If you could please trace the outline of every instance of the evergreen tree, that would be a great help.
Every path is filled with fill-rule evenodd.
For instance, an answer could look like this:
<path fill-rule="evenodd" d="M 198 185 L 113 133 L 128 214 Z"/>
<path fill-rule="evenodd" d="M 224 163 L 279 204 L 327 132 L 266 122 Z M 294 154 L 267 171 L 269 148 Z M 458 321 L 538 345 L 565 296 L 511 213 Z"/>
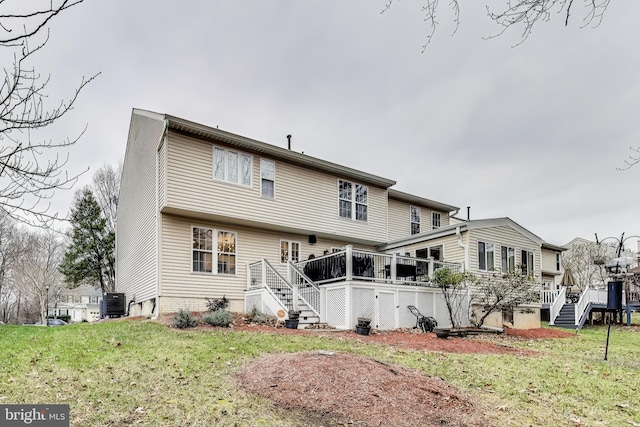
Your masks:
<path fill-rule="evenodd" d="M 96 287 L 100 286 L 102 292 L 113 292 L 115 288 L 115 233 L 107 229 L 107 220 L 104 216 L 100 207 L 91 190 L 87 187 L 76 193 L 74 205 L 71 210 L 71 242 L 66 251 L 60 270 L 65 276 L 68 287 L 73 288 L 83 284 L 88 284 Z"/>

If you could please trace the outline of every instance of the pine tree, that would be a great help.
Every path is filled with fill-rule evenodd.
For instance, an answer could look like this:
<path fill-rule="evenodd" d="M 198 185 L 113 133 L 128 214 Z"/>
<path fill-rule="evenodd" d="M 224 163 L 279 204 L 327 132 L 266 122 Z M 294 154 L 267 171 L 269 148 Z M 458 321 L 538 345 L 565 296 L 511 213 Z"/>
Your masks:
<path fill-rule="evenodd" d="M 77 193 L 71 212 L 71 243 L 68 247 L 59 270 L 65 275 L 68 288 L 74 288 L 80 285 L 87 284 L 102 288 L 102 292 L 113 292 L 115 288 L 115 232 L 107 230 L 107 220 L 103 215 L 100 207 L 91 190 L 87 186 Z"/>

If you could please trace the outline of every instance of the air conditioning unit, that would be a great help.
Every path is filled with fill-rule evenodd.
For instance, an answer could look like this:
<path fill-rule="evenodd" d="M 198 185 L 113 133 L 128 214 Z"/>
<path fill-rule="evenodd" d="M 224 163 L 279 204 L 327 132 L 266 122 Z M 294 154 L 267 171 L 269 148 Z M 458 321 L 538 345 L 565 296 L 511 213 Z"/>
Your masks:
<path fill-rule="evenodd" d="M 126 313 L 126 299 L 124 293 L 104 293 L 103 296 L 101 306 L 101 318 L 110 317 L 123 317 Z"/>

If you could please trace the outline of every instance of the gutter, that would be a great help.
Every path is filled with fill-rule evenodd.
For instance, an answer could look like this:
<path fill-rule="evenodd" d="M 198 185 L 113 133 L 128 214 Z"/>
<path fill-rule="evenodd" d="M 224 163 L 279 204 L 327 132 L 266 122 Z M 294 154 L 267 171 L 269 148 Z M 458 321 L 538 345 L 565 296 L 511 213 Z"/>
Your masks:
<path fill-rule="evenodd" d="M 164 129 L 156 147 L 155 158 L 155 198 L 156 208 L 154 213 L 156 217 L 155 225 L 156 231 L 155 259 L 156 283 L 156 294 L 154 306 L 152 310 L 152 317 L 155 318 L 159 317 L 159 304 L 160 282 L 160 267 L 161 227 L 161 217 L 159 204 L 159 153 L 162 146 L 166 141 L 169 125 L 169 121 L 166 117 L 164 120 Z"/>
<path fill-rule="evenodd" d="M 457 242 L 459 246 L 463 248 L 464 252 L 464 271 L 468 271 L 469 267 L 469 248 L 468 244 L 463 243 L 460 230 L 460 226 L 456 227 L 456 235 L 458 240 Z"/>

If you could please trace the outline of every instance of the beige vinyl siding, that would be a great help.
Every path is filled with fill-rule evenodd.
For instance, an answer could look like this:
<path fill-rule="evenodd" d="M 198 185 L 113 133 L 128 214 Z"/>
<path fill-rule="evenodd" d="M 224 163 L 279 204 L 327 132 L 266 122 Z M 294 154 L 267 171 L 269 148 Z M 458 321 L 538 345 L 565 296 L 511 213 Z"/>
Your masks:
<path fill-rule="evenodd" d="M 542 248 L 542 270 L 548 272 L 555 272 L 559 274 L 562 272 L 562 265 L 560 265 L 560 270 L 556 270 L 556 255 L 558 252 Z"/>
<path fill-rule="evenodd" d="M 512 228 L 507 226 L 498 226 L 471 230 L 469 250 L 470 266 L 470 271 L 475 274 L 481 273 L 478 267 L 478 241 L 494 243 L 494 266 L 497 271 L 501 271 L 501 246 L 513 247 L 515 250 L 515 261 L 516 265 L 522 264 L 521 255 L 521 250 L 527 250 L 534 252 L 534 275 L 540 282 L 541 274 L 541 264 L 540 245 L 530 239 Z"/>
<path fill-rule="evenodd" d="M 275 229 L 284 228 L 306 234 L 334 236 L 380 244 L 387 241 L 387 190 L 368 185 L 368 220 L 364 222 L 340 218 L 338 214 L 338 180 L 343 178 L 285 163 L 277 159 L 267 158 L 275 161 L 275 199 L 261 198 L 260 189 L 260 155 L 253 154 L 252 187 L 233 184 L 213 179 L 213 144 L 176 133 L 170 133 L 167 157 L 167 211 L 193 212 L 200 216 L 241 224 L 258 226 Z M 225 148 L 221 143 L 214 145 Z"/>
<path fill-rule="evenodd" d="M 119 198 L 116 246 L 116 291 L 125 293 L 128 301 L 135 297 L 138 303 L 155 297 L 157 280 L 156 223 L 156 149 L 163 136 L 164 122 L 144 115 L 133 114 L 123 169 Z"/>
<path fill-rule="evenodd" d="M 232 306 L 241 308 L 247 281 L 247 264 L 266 258 L 286 279 L 286 264 L 280 264 L 280 240 L 296 241 L 300 243 L 300 259 L 305 260 L 312 254 L 317 257 L 333 247 L 340 247 L 344 244 L 334 240 L 318 239 L 316 244 L 308 244 L 308 235 L 289 234 L 230 225 L 164 214 L 162 218 L 162 235 L 163 247 L 161 264 L 162 268 L 160 289 L 161 311 L 172 312 L 182 308 L 197 310 L 204 308 L 204 298 L 219 298 L 225 296 L 232 301 Z M 236 275 L 226 275 L 192 272 L 192 227 L 210 228 L 216 231 L 228 231 L 236 233 Z M 358 247 L 362 249 L 374 251 L 374 247 Z"/>
<path fill-rule="evenodd" d="M 444 227 L 449 225 L 449 221 L 448 212 L 433 210 L 427 207 L 393 199 L 389 199 L 388 202 L 389 217 L 388 226 L 389 241 L 405 238 L 411 236 L 411 224 L 410 207 L 415 206 L 421 208 L 421 214 L 420 231 L 424 232 L 432 230 L 432 212 L 438 212 L 441 216 L 441 223 L 440 228 Z"/>

